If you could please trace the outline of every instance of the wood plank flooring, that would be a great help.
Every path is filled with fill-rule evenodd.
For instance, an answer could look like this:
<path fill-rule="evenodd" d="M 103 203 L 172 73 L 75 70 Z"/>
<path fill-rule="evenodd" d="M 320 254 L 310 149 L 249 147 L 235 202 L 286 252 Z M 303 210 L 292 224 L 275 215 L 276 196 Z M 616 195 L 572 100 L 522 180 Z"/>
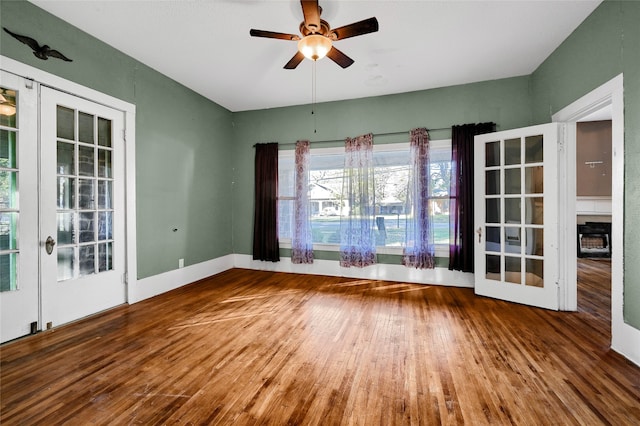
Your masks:
<path fill-rule="evenodd" d="M 580 259 L 580 311 L 573 313 L 553 312 L 475 296 L 469 289 L 234 269 L 186 287 L 131 306 L 126 306 L 1 346 L 1 425 L 125 425 L 129 424 L 270 425 L 457 425 L 509 424 L 518 425 L 640 425 L 640 369 L 609 349 L 610 315 L 606 261 Z"/>

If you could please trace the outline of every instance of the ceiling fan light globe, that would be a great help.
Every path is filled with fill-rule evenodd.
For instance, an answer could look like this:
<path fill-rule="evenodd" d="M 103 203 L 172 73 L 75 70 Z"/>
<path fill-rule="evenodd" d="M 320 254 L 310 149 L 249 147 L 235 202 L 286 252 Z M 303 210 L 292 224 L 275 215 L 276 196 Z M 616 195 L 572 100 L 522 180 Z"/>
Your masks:
<path fill-rule="evenodd" d="M 332 47 L 332 41 L 327 37 L 317 34 L 312 34 L 304 37 L 298 43 L 298 50 L 307 58 L 314 61 L 324 58 L 331 49 Z"/>

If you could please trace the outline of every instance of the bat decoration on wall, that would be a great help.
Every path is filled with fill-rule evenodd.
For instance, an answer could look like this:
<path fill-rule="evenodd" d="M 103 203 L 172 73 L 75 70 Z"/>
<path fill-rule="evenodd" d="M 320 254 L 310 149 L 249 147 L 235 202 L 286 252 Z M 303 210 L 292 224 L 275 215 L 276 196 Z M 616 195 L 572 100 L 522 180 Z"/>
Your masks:
<path fill-rule="evenodd" d="M 46 60 L 50 57 L 57 58 L 69 62 L 73 61 L 68 58 L 58 51 L 50 48 L 48 45 L 44 45 L 40 46 L 38 42 L 34 39 L 30 37 L 16 34 L 7 29 L 3 27 L 4 31 L 6 32 L 19 41 L 29 46 L 33 51 L 34 56 L 42 60 Z"/>

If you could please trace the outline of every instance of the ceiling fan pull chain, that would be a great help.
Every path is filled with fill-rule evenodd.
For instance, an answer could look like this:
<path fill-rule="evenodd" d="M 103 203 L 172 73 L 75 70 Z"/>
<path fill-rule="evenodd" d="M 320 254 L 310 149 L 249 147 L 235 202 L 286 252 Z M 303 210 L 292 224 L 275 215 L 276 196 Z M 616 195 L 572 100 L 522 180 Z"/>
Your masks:
<path fill-rule="evenodd" d="M 316 100 L 317 94 L 316 87 L 317 79 L 316 62 L 318 61 L 313 61 L 312 68 L 312 112 L 314 123 L 314 134 L 317 133 L 317 127 L 316 123 L 317 123 L 315 112 Z"/>

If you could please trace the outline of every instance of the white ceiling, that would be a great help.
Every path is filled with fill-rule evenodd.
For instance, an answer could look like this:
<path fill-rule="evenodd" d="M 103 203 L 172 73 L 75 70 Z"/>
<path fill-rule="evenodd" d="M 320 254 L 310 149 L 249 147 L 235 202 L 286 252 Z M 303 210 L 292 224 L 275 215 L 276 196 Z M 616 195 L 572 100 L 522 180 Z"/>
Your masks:
<path fill-rule="evenodd" d="M 317 102 L 358 98 L 419 90 L 531 74 L 577 26 L 600 4 L 601 0 L 410 1 L 320 0 L 323 11 L 322 16 L 334 28 L 374 16 L 379 20 L 379 32 L 338 41 L 335 46 L 356 61 L 351 67 L 344 70 L 327 58 L 317 62 Z M 286 70 L 282 67 L 296 52 L 296 42 L 249 37 L 250 28 L 297 34 L 302 12 L 298 0 L 126 0 L 31 0 L 33 3 L 232 111 L 241 111 L 311 103 L 312 92 L 312 62 L 305 60 L 296 70 Z M 52 46 L 67 53 L 63 46 Z"/>

